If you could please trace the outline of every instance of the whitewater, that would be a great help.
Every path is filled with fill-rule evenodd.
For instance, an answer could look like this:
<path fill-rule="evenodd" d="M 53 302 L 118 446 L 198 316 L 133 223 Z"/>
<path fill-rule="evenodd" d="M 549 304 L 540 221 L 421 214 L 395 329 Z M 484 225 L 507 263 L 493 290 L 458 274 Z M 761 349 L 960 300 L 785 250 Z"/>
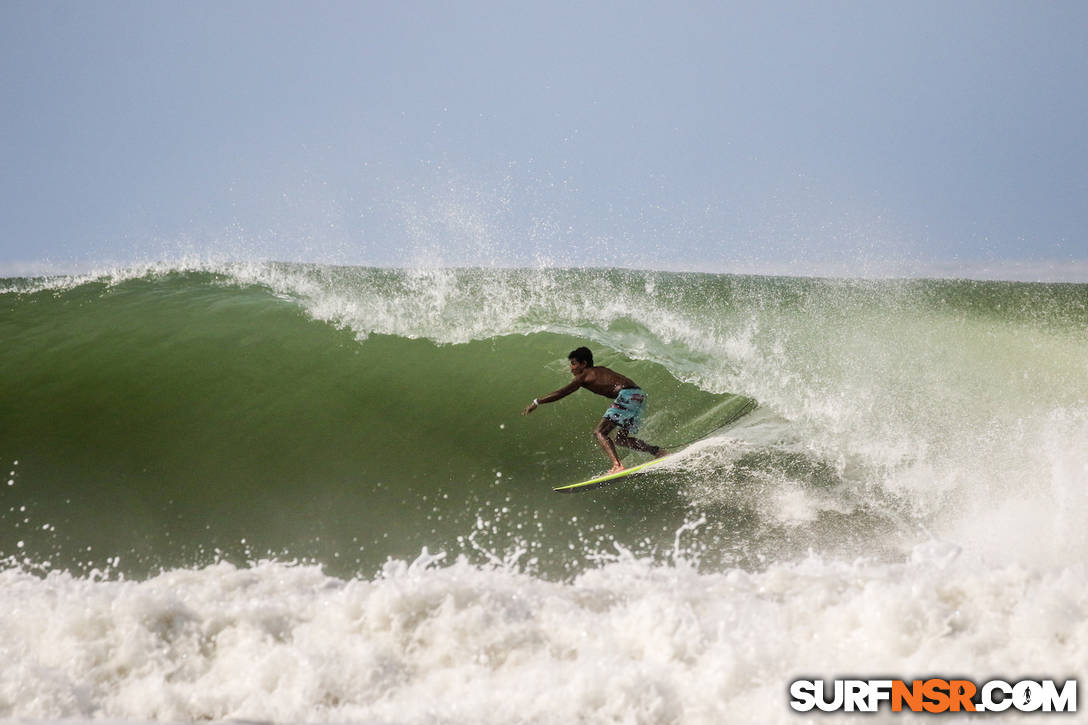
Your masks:
<path fill-rule="evenodd" d="M 859 280 L 674 273 L 610 269 L 397 269 L 187 260 L 72 275 L 0 279 L 0 530 L 0 718 L 24 720 L 359 722 L 390 723 L 662 723 L 839 722 L 860 716 L 799 715 L 789 708 L 788 683 L 799 678 L 931 676 L 1080 679 L 1088 672 L 1088 285 L 955 280 Z M 608 463 L 589 434 L 608 402 L 583 391 L 522 418 L 525 404 L 567 382 L 566 353 L 582 344 L 650 392 L 645 438 L 686 451 L 654 472 L 580 495 L 558 496 L 550 488 L 601 473 Z M 883 711 L 868 722 L 916 722 L 927 718 Z"/>

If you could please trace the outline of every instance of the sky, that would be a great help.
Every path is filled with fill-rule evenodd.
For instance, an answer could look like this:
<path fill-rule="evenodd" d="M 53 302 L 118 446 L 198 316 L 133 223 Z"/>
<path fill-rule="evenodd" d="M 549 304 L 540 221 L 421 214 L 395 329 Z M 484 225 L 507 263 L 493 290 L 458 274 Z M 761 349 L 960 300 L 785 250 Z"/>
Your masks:
<path fill-rule="evenodd" d="M 72 1 L 0 0 L 0 275 L 195 257 L 379 265 L 609 266 L 723 272 L 872 276 L 959 276 L 1088 281 L 1088 92 L 1088 3 L 985 0 L 885 2 L 482 2 Z"/>

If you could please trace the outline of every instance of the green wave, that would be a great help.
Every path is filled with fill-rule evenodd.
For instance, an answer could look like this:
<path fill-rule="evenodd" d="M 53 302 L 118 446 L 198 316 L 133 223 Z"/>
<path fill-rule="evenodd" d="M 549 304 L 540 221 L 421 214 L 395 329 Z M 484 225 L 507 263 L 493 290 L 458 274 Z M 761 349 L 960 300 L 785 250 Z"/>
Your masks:
<path fill-rule="evenodd" d="M 7 527 L 0 549 L 7 554 L 31 551 L 69 566 L 115 555 L 138 559 L 144 568 L 205 556 L 219 550 L 352 559 L 372 564 L 393 553 L 411 555 L 431 539 L 451 540 L 474 530 L 481 506 L 515 496 L 530 510 L 546 510 L 550 487 L 594 471 L 607 463 L 589 433 L 609 401 L 585 392 L 524 419 L 519 413 L 530 399 L 565 383 L 565 354 L 587 340 L 557 333 L 506 334 L 454 345 L 378 333 L 357 341 L 355 333 L 314 320 L 297 301 L 277 296 L 265 286 L 239 285 L 218 274 L 182 272 L 136 279 L 86 282 L 70 288 L 10 294 L 4 299 L 0 434 L 4 457 L 20 462 L 4 501 L 16 526 Z M 644 431 L 665 446 L 694 439 L 743 415 L 754 403 L 741 396 L 711 393 L 678 380 L 659 363 L 635 360 L 598 345 L 599 362 L 616 365 L 652 392 L 654 402 Z"/>
<path fill-rule="evenodd" d="M 0 494 L 0 555 L 77 570 L 109 563 L 133 574 L 216 558 L 313 558 L 334 569 L 371 571 L 389 556 L 412 557 L 425 545 L 484 559 L 515 555 L 557 574 L 580 570 L 613 543 L 655 556 L 673 547 L 676 530 L 695 517 L 707 521 L 698 534 L 705 558 L 760 557 L 836 542 L 892 541 L 898 527 L 933 521 L 945 508 L 941 497 L 915 493 L 920 475 L 961 500 L 990 501 L 1022 486 L 1047 486 L 1057 456 L 1077 437 L 1088 391 L 1085 381 L 1088 286 L 939 281 L 842 281 L 606 270 L 393 270 L 277 264 L 169 264 L 97 274 L 0 282 L 0 460 L 11 472 Z M 590 434 L 608 401 L 583 391 L 523 418 L 524 405 L 569 379 L 565 355 L 583 344 L 650 392 L 650 412 L 641 436 L 671 449 L 725 430 L 721 445 L 677 470 L 578 497 L 556 497 L 550 488 L 600 474 L 608 464 Z"/>

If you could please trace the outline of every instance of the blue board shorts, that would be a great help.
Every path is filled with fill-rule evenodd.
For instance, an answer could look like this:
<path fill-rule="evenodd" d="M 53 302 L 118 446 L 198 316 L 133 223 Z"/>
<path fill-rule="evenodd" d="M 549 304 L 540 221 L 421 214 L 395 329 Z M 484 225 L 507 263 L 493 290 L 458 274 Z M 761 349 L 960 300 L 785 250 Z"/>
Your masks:
<path fill-rule="evenodd" d="M 620 428 L 630 435 L 638 432 L 646 402 L 646 394 L 639 388 L 626 388 L 622 389 L 604 415 L 604 419 L 614 422 Z"/>

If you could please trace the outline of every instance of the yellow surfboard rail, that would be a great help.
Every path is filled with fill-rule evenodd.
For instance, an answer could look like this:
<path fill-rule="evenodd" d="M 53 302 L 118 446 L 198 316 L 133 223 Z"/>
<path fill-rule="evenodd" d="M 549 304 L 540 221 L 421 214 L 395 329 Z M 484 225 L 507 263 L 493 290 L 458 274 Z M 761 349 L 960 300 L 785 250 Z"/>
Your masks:
<path fill-rule="evenodd" d="M 553 488 L 553 492 L 566 493 L 574 493 L 589 490 L 606 484 L 610 482 L 639 472 L 670 459 L 676 454 L 674 453 L 636 465 L 615 473 L 607 474 L 581 482 Z"/>

